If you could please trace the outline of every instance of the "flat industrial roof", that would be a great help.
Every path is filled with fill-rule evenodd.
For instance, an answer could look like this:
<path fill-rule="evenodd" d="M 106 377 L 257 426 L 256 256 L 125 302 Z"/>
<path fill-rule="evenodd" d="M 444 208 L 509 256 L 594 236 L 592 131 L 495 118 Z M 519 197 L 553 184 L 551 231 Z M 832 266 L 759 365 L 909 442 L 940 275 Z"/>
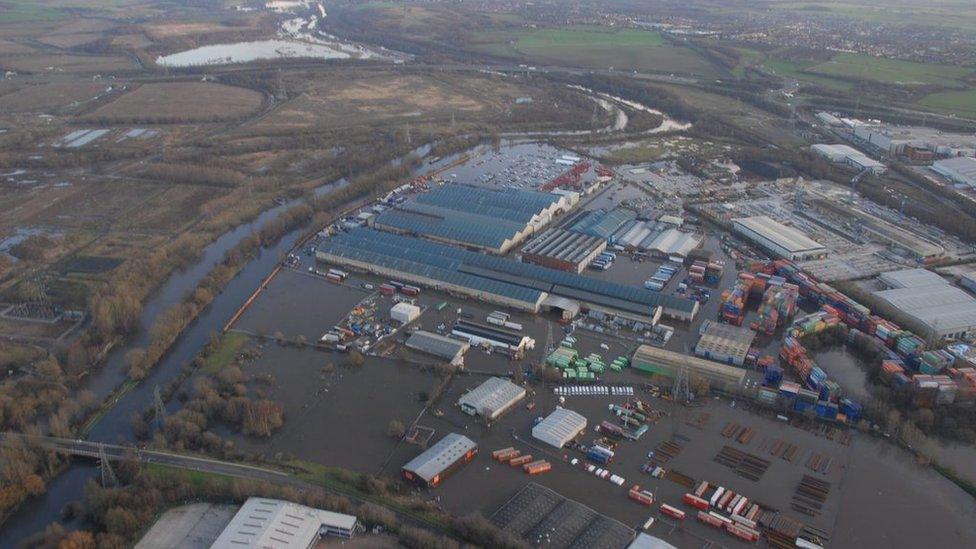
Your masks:
<path fill-rule="evenodd" d="M 458 404 L 469 406 L 481 413 L 482 410 L 487 410 L 489 414 L 505 408 L 523 398 L 526 393 L 525 388 L 499 377 L 491 377 L 474 389 L 465 394 L 459 399 Z"/>
<path fill-rule="evenodd" d="M 710 353 L 719 353 L 744 359 L 748 352 L 755 337 L 755 332 L 750 329 L 712 321 L 706 320 L 708 324 L 704 327 L 704 331 L 695 349 L 698 354 Z"/>
<path fill-rule="evenodd" d="M 924 324 L 932 331 L 938 333 L 953 333 L 970 329 L 976 325 L 976 299 L 961 289 L 948 285 L 931 285 L 927 286 L 894 289 L 875 292 L 875 295 L 905 313 L 914 317 Z"/>
<path fill-rule="evenodd" d="M 520 250 L 525 254 L 531 254 L 569 262 L 577 264 L 583 261 L 597 249 L 605 243 L 605 239 L 585 234 L 572 232 L 560 229 L 551 228 L 534 238 Z"/>
<path fill-rule="evenodd" d="M 469 342 L 461 341 L 434 333 L 421 330 L 412 333 L 407 340 L 405 344 L 407 347 L 447 359 L 453 359 L 460 353 L 466 352 L 470 347 Z"/>
<path fill-rule="evenodd" d="M 741 384 L 745 378 L 745 370 L 740 368 L 700 358 L 662 349 L 648 345 L 640 345 L 634 353 L 632 363 L 636 367 L 642 362 L 658 366 L 669 370 L 672 374 L 681 368 L 687 368 L 690 373 L 704 375 L 730 383 Z"/>
<path fill-rule="evenodd" d="M 573 437 L 586 427 L 587 421 L 585 417 L 578 413 L 565 408 L 557 407 L 554 411 L 534 427 L 533 426 L 532 433 L 533 437 L 538 438 L 547 442 L 554 441 L 561 441 Z"/>
<path fill-rule="evenodd" d="M 823 245 L 815 241 L 797 229 L 787 226 L 764 215 L 733 219 L 732 221 L 762 236 L 772 242 L 793 253 L 797 253 L 825 249 Z"/>
<path fill-rule="evenodd" d="M 887 272 L 880 274 L 878 278 L 880 282 L 890 289 L 930 286 L 935 285 L 948 286 L 949 282 L 934 272 L 920 268 L 908 269 Z"/>
<path fill-rule="evenodd" d="M 469 451 L 477 448 L 477 444 L 465 436 L 455 433 L 450 433 L 442 439 L 406 464 L 403 469 L 409 471 L 424 480 L 428 482 L 464 456 Z"/>
<path fill-rule="evenodd" d="M 211 549 L 265 548 L 284 549 L 295 547 L 307 547 L 319 537 L 322 525 L 351 531 L 357 523 L 357 517 L 318 509 L 282 500 L 255 497 L 251 497 L 242 506 L 211 547 Z"/>

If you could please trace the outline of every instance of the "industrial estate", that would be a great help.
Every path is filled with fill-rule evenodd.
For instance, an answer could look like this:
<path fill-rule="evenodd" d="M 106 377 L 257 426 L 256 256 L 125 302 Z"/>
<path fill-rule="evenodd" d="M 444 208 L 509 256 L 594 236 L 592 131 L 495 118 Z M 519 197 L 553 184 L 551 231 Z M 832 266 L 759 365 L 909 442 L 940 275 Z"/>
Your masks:
<path fill-rule="evenodd" d="M 976 9 L 947 0 L 919 6 L 899 0 L 718 5 L 704 0 L 650 3 L 287 0 L 223 2 L 0 0 L 0 548 L 412 548 L 971 547 L 976 546 L 976 60 Z"/>

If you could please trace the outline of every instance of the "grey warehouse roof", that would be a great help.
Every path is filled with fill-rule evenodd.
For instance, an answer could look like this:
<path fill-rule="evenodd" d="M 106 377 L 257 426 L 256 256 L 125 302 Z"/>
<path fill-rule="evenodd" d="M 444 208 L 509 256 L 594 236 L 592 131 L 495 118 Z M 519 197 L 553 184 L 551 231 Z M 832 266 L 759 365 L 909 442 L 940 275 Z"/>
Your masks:
<path fill-rule="evenodd" d="M 429 482 L 436 476 L 460 459 L 469 451 L 477 448 L 476 443 L 465 436 L 455 433 L 450 433 L 435 444 L 406 464 L 403 469 L 411 472 L 425 481 Z"/>
<path fill-rule="evenodd" d="M 695 349 L 696 353 L 701 354 L 708 353 L 726 355 L 744 359 L 755 337 L 755 332 L 750 329 L 722 323 L 706 320 L 703 333 Z"/>
<path fill-rule="evenodd" d="M 522 253 L 548 257 L 573 263 L 579 263 L 583 261 L 604 242 L 603 238 L 557 229 L 548 229 L 530 242 L 522 249 Z"/>
<path fill-rule="evenodd" d="M 434 333 L 421 330 L 412 333 L 405 343 L 407 347 L 443 358 L 448 359 L 453 359 L 460 353 L 466 352 L 470 347 L 470 343 L 454 339 Z"/>
<path fill-rule="evenodd" d="M 963 290 L 949 285 L 930 285 L 926 286 L 894 289 L 875 292 L 875 295 L 907 314 L 911 315 L 923 323 L 935 334 L 949 334 L 967 330 L 976 326 L 976 300 Z"/>
<path fill-rule="evenodd" d="M 420 239 L 363 228 L 357 228 L 328 239 L 319 245 L 317 251 L 381 265 L 387 267 L 534 304 L 539 302 L 544 292 L 637 314 L 650 315 L 652 309 L 658 306 L 689 313 L 693 312 L 697 304 L 694 300 L 618 284 L 577 274 L 524 263 L 510 259 L 477 253 Z"/>
<path fill-rule="evenodd" d="M 750 217 L 731 220 L 775 243 L 790 252 L 797 253 L 825 248 L 824 246 L 810 238 L 799 230 L 782 224 L 764 215 Z"/>
<path fill-rule="evenodd" d="M 450 184 L 417 196 L 414 201 L 457 211 L 475 213 L 490 218 L 526 223 L 536 215 L 563 198 L 556 194 L 528 190 L 508 188 L 497 190 L 458 184 Z"/>
<path fill-rule="evenodd" d="M 343 530 L 353 530 L 358 519 L 354 516 L 326 511 L 286 501 L 256 497 L 251 497 L 242 506 L 211 547 L 211 549 L 270 548 L 279 548 L 308 547 L 319 538 L 320 528 L 324 525 Z"/>
<path fill-rule="evenodd" d="M 882 273 L 878 278 L 880 282 L 890 289 L 930 286 L 935 285 L 940 285 L 945 286 L 949 285 L 948 281 L 935 273 L 921 268 L 907 269 Z"/>
<path fill-rule="evenodd" d="M 587 234 L 605 239 L 609 237 L 630 221 L 636 218 L 636 213 L 629 210 L 617 208 L 609 211 L 603 210 L 595 210 L 588 213 L 571 226 L 569 230 L 580 233 Z"/>
<path fill-rule="evenodd" d="M 469 406 L 480 413 L 485 410 L 490 415 L 511 405 L 524 397 L 526 393 L 524 388 L 505 379 L 497 377 L 492 377 L 460 398 L 457 404 Z"/>
<path fill-rule="evenodd" d="M 557 407 L 552 413 L 532 429 L 532 436 L 555 446 L 560 446 L 567 440 L 573 437 L 586 427 L 587 421 L 585 417 L 571 410 Z"/>

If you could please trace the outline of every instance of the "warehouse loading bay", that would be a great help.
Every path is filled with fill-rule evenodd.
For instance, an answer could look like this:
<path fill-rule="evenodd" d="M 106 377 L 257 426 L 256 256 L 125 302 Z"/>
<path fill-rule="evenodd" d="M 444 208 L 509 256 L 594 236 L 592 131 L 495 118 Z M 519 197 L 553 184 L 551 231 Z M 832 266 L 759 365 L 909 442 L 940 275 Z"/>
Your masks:
<path fill-rule="evenodd" d="M 592 215 L 598 227 L 614 226 L 613 213 L 622 207 L 636 214 L 629 224 L 669 215 L 684 218 L 681 231 L 699 238 L 698 247 L 726 267 L 712 283 L 688 283 L 690 262 L 648 251 L 619 251 L 606 270 L 585 265 L 577 276 L 640 290 L 665 266 L 676 269 L 657 293 L 698 303 L 693 319 L 622 312 L 625 323 L 580 311 L 571 322 L 565 318 L 574 305 L 558 298 L 534 312 L 464 292 L 444 291 L 319 258 L 332 240 L 371 231 L 439 246 L 458 246 L 420 235 L 377 231 L 366 218 L 378 214 L 370 205 L 338 221 L 286 260 L 286 266 L 253 300 L 230 328 L 259 340 L 263 336 L 308 341 L 308 346 L 268 352 L 255 367 L 281 371 L 282 392 L 313 363 L 344 364 L 343 351 L 361 347 L 367 359 L 363 371 L 337 375 L 327 390 L 302 393 L 322 403 L 290 402 L 285 413 L 290 417 L 328 409 L 358 424 L 357 430 L 332 428 L 328 416 L 287 425 L 268 443 L 242 443 L 256 452 L 285 451 L 313 462 L 334 457 L 337 465 L 399 477 L 403 467 L 450 433 L 459 433 L 477 444 L 477 453 L 469 462 L 450 467 L 434 486 L 413 489 L 456 515 L 477 511 L 535 545 L 619 547 L 621 527 L 629 540 L 642 531 L 680 547 L 752 545 L 696 517 L 698 510 L 683 500 L 687 494 L 738 502 L 757 509 L 746 529 L 771 530 L 760 544 L 776 545 L 773 539 L 802 538 L 822 546 L 853 547 L 858 529 L 870 522 L 912 540 L 911 528 L 891 525 L 888 506 L 873 503 L 882 491 L 894 505 L 918 505 L 916 520 L 927 520 L 948 545 L 957 540 L 957 525 L 925 485 L 937 481 L 878 441 L 829 424 L 799 425 L 797 418 L 777 415 L 723 391 L 685 406 L 671 400 L 672 379 L 627 367 L 607 368 L 593 378 L 538 379 L 538 368 L 559 346 L 571 347 L 581 357 L 597 356 L 606 365 L 632 357 L 644 345 L 690 357 L 704 325 L 720 317 L 720 293 L 734 285 L 741 261 L 764 253 L 741 240 L 639 186 L 588 166 L 569 186 L 580 194 L 578 201 L 539 230 L 578 231 Z M 462 164 L 402 192 L 406 201 L 444 185 L 471 183 L 486 189 L 538 189 L 583 161 L 572 153 L 542 146 L 522 144 L 473 154 Z M 460 410 L 458 400 L 492 378 L 524 380 L 527 394 L 491 420 Z M 586 426 L 559 449 L 534 437 L 534 427 L 560 407 L 585 417 Z M 848 243 L 844 272 L 900 269 L 899 256 L 886 256 L 880 245 Z M 769 184 L 767 204 L 753 211 L 735 202 L 736 213 L 787 216 L 793 197 Z M 426 407 L 417 396 L 437 385 L 438 366 L 451 361 L 464 364 L 433 406 Z M 763 355 L 777 356 L 783 334 L 757 334 L 752 344 Z M 515 449 L 517 465 L 547 463 L 537 475 L 493 458 L 493 451 Z M 607 430 L 622 425 L 618 411 L 639 408 L 646 429 Z M 761 372 L 740 368 L 742 392 L 754 391 L 764 380 Z M 586 457 L 595 444 L 613 448 L 613 461 L 602 465 Z M 407 435 L 394 444 L 384 431 L 390 418 L 404 421 Z M 856 246 L 872 246 L 879 263 L 857 264 Z M 513 262 L 534 240 L 530 238 L 497 258 Z M 807 217 L 780 220 L 813 230 L 821 225 Z M 662 512 L 661 503 L 686 513 L 684 521 Z M 828 248 L 844 249 L 841 242 L 815 233 Z M 912 485 L 891 490 L 910 474 L 917 479 Z M 352 445 L 369 458 L 347 459 Z M 755 307 L 745 313 L 744 327 L 757 318 Z M 514 183 L 519 169 L 534 175 Z M 647 220 L 650 230 L 668 230 Z M 506 342 L 486 341 L 508 334 Z"/>

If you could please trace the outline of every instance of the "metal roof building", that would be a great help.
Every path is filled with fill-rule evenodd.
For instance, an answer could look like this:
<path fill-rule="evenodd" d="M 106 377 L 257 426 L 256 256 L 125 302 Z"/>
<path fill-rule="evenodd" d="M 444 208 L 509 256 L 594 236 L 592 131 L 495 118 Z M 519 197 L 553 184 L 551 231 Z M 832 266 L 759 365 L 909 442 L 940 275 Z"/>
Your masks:
<path fill-rule="evenodd" d="M 533 427 L 532 432 L 533 437 L 555 447 L 560 448 L 580 434 L 587 427 L 587 421 L 585 417 L 573 411 L 561 407 L 557 407 L 552 413 L 539 423 Z"/>
<path fill-rule="evenodd" d="M 738 366 L 742 366 L 755 337 L 755 332 L 750 329 L 707 320 L 703 324 L 701 330 L 702 334 L 695 348 L 695 354 L 704 358 Z"/>
<path fill-rule="evenodd" d="M 458 404 L 462 411 L 471 415 L 481 415 L 492 421 L 502 415 L 526 396 L 526 389 L 507 380 L 499 377 L 491 377 L 479 386 L 465 394 L 459 399 Z"/>
<path fill-rule="evenodd" d="M 478 446 L 474 441 L 462 435 L 455 433 L 450 433 L 402 467 L 402 474 L 406 479 L 428 487 L 435 487 L 451 473 L 464 464 L 470 461 L 477 454 Z"/>
<path fill-rule="evenodd" d="M 525 245 L 521 251 L 522 261 L 555 269 L 580 273 L 591 262 L 608 247 L 606 239 L 581 233 L 576 233 L 559 229 L 548 229 Z"/>
<path fill-rule="evenodd" d="M 304 549 L 314 546 L 322 535 L 332 535 L 350 539 L 359 528 L 357 517 L 318 509 L 282 500 L 251 497 L 242 506 L 211 547 L 211 549 L 267 548 L 272 549 Z"/>
<path fill-rule="evenodd" d="M 405 343 L 406 347 L 442 358 L 448 360 L 452 364 L 458 365 L 462 363 L 464 355 L 471 346 L 468 342 L 458 340 L 427 331 L 419 330 L 412 333 Z"/>
<path fill-rule="evenodd" d="M 730 390 L 741 386 L 745 379 L 745 370 L 716 362 L 674 352 L 647 345 L 640 345 L 635 352 L 631 364 L 633 368 L 652 374 L 657 374 L 673 378 L 680 368 L 686 368 L 690 378 L 696 375 L 702 376 L 709 380 L 712 386 L 725 390 Z"/>
<path fill-rule="evenodd" d="M 874 295 L 899 311 L 918 320 L 928 330 L 927 339 L 962 338 L 976 333 L 976 300 L 965 291 L 947 284 L 899 288 L 875 292 Z"/>
<path fill-rule="evenodd" d="M 475 296 L 484 301 L 537 312 L 547 293 L 577 301 L 583 306 L 646 320 L 653 316 L 657 307 L 661 306 L 665 315 L 688 322 L 698 313 L 699 303 L 694 300 L 645 290 L 576 274 L 524 263 L 506 258 L 483 254 L 409 237 L 362 228 L 356 228 L 347 233 L 336 235 L 319 244 L 316 253 L 319 260 L 343 265 L 450 292 Z"/>
<path fill-rule="evenodd" d="M 694 233 L 685 232 L 673 228 L 660 232 L 651 242 L 646 248 L 666 257 L 677 257 L 684 258 L 693 250 L 700 246 L 702 242 L 702 237 Z"/>
<path fill-rule="evenodd" d="M 960 156 L 934 162 L 931 169 L 937 173 L 949 179 L 954 183 L 966 185 L 972 187 L 976 187 L 976 158 L 965 156 Z"/>
<path fill-rule="evenodd" d="M 821 258 L 826 257 L 828 252 L 826 248 L 797 229 L 784 225 L 764 215 L 733 219 L 733 226 L 736 231 L 764 248 L 780 257 L 793 260 L 801 260 Z"/>
<path fill-rule="evenodd" d="M 616 232 L 627 223 L 635 219 L 637 215 L 635 212 L 621 208 L 617 208 L 609 211 L 601 209 L 589 212 L 570 227 L 570 231 L 577 232 L 606 239 Z"/>
<path fill-rule="evenodd" d="M 554 216 L 569 208 L 570 198 L 562 195 L 510 188 L 498 190 L 455 184 L 450 184 L 419 195 L 394 209 L 381 212 L 371 223 L 377 228 L 394 232 L 421 235 L 431 239 L 480 249 L 496 253 L 504 253 L 538 229 L 549 223 Z"/>
<path fill-rule="evenodd" d="M 878 281 L 888 289 L 894 289 L 938 285 L 945 286 L 949 285 L 948 281 L 932 271 L 920 268 L 914 269 L 907 269 L 883 273 L 878 276 Z"/>

